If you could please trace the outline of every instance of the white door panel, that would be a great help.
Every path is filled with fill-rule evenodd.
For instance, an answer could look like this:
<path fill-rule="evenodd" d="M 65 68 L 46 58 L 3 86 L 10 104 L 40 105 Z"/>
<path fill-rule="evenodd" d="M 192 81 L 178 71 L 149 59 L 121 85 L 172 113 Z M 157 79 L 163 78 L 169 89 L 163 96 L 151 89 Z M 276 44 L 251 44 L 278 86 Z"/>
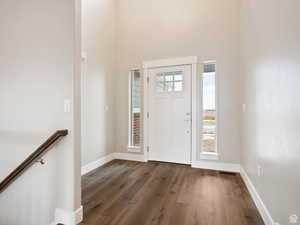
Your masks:
<path fill-rule="evenodd" d="M 149 154 L 149 160 L 163 161 L 170 162 L 187 164 L 191 164 L 191 66 L 187 65 L 188 66 L 177 66 L 162 68 L 158 68 L 149 70 L 149 145 L 150 149 Z"/>

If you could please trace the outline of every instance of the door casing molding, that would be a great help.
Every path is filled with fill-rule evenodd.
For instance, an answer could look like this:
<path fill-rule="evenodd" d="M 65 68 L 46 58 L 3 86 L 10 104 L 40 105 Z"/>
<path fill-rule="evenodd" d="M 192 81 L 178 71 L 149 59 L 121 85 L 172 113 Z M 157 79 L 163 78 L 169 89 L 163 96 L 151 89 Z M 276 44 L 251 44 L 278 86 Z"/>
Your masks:
<path fill-rule="evenodd" d="M 148 85 L 149 70 L 156 68 L 174 66 L 191 65 L 191 83 L 192 81 L 191 88 L 192 120 L 191 131 L 192 135 L 191 136 L 191 164 L 197 161 L 197 107 L 197 68 L 198 60 L 197 56 L 187 56 L 189 57 L 173 58 L 157 60 L 145 61 L 143 63 L 144 74 L 143 79 L 144 92 L 143 97 L 143 137 L 144 141 L 143 146 L 145 161 L 148 161 L 149 157 L 148 151 L 149 141 L 149 122 L 148 118 L 149 106 L 149 83 Z"/>

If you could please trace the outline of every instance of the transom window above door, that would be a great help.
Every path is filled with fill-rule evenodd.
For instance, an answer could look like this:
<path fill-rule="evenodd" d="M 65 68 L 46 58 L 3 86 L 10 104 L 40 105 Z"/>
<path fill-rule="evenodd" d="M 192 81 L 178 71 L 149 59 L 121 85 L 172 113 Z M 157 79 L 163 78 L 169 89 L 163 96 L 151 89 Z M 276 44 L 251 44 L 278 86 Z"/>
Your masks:
<path fill-rule="evenodd" d="M 184 84 L 183 75 L 183 71 L 176 71 L 174 72 L 168 72 L 160 73 L 156 74 L 156 88 L 157 92 L 176 92 L 183 91 Z"/>

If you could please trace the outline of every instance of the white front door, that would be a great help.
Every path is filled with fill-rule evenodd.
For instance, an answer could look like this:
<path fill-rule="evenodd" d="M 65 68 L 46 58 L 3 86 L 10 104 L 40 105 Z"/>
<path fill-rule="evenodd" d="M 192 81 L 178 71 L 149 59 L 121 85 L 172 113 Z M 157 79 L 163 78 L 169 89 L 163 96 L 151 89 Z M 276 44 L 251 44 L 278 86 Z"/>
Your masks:
<path fill-rule="evenodd" d="M 149 152 L 148 159 L 151 160 L 187 164 L 191 164 L 191 65 L 184 66 L 177 66 L 149 69 L 149 103 L 148 107 L 149 111 Z"/>

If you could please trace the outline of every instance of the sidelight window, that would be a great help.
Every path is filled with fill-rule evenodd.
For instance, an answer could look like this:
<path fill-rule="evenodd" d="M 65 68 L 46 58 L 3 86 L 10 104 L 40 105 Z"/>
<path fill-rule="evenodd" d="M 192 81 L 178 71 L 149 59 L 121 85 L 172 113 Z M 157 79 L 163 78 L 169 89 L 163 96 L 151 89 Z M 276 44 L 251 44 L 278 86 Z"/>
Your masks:
<path fill-rule="evenodd" d="M 129 74 L 129 146 L 128 150 L 134 151 L 134 149 L 139 149 L 141 140 L 141 75 L 140 70 L 131 70 Z"/>
<path fill-rule="evenodd" d="M 201 141 L 201 152 L 205 154 L 212 154 L 212 155 L 217 153 L 217 120 L 216 89 L 216 62 L 212 63 L 204 63 L 204 70 L 202 74 L 202 109 L 201 136 L 202 134 Z"/>

